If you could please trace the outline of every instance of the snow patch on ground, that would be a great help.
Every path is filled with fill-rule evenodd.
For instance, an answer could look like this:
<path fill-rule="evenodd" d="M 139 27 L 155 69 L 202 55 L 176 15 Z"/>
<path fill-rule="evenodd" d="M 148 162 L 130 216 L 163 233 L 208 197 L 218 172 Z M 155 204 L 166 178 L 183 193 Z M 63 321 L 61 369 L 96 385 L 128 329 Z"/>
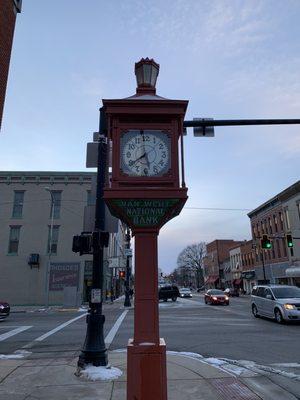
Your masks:
<path fill-rule="evenodd" d="M 93 364 L 89 364 L 86 368 L 80 371 L 79 376 L 91 381 L 106 380 L 111 380 L 119 378 L 122 374 L 122 372 L 120 369 L 113 367 L 107 367 L 101 366 L 97 367 L 92 365 Z"/>
<path fill-rule="evenodd" d="M 31 352 L 24 350 L 17 350 L 13 353 L 15 354 L 10 354 L 6 355 L 4 354 L 0 354 L 0 359 L 22 359 L 31 354 Z"/>
<path fill-rule="evenodd" d="M 84 307 L 79 307 L 78 310 L 80 312 L 87 312 L 88 309 Z"/>

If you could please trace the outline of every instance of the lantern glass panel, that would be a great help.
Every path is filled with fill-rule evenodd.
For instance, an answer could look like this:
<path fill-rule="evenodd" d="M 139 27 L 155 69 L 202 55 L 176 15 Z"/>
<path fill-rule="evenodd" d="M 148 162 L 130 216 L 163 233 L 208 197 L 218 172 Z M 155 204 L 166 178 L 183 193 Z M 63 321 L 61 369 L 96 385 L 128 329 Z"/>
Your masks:
<path fill-rule="evenodd" d="M 138 86 L 143 84 L 144 83 L 143 74 L 143 66 L 140 66 L 140 67 L 136 69 L 136 74 L 137 84 Z"/>
<path fill-rule="evenodd" d="M 155 87 L 156 86 L 156 82 L 158 74 L 158 72 L 157 67 L 156 69 L 153 65 L 152 67 L 151 80 L 151 86 Z"/>
<path fill-rule="evenodd" d="M 144 84 L 150 85 L 151 83 L 151 75 L 152 65 L 150 64 L 145 64 L 143 65 L 144 71 Z"/>

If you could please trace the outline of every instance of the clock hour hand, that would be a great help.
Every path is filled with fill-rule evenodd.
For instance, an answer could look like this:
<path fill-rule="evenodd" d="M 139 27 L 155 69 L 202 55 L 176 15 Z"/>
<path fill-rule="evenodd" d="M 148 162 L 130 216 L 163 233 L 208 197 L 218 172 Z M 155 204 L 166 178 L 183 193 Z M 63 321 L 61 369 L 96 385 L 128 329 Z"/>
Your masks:
<path fill-rule="evenodd" d="M 146 152 L 143 153 L 145 154 L 143 154 L 134 161 L 133 164 L 134 164 L 138 161 L 146 156 Z"/>

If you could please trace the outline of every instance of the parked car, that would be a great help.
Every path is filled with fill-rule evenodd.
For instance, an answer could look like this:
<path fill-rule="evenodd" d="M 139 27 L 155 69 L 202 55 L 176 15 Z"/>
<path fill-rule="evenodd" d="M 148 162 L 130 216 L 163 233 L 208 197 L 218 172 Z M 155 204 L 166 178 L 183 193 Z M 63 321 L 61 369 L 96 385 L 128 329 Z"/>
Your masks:
<path fill-rule="evenodd" d="M 229 298 L 222 290 L 214 289 L 210 289 L 205 293 L 204 298 L 205 304 L 209 304 L 213 305 L 214 304 L 218 304 L 229 305 Z"/>
<path fill-rule="evenodd" d="M 224 291 L 225 294 L 230 297 L 239 297 L 239 290 L 236 288 L 226 288 Z"/>
<path fill-rule="evenodd" d="M 175 285 L 162 285 L 160 286 L 159 287 L 159 300 L 168 301 L 166 300 L 170 299 L 175 302 L 177 299 L 177 297 L 180 297 L 180 293 L 178 287 Z"/>
<path fill-rule="evenodd" d="M 2 320 L 8 317 L 10 313 L 10 307 L 8 303 L 3 301 L 0 301 L 0 320 Z"/>
<path fill-rule="evenodd" d="M 283 323 L 285 321 L 300 321 L 300 288 L 295 286 L 281 285 L 259 285 L 253 287 L 251 295 L 251 309 L 254 317 L 264 316 L 275 320 L 279 323 Z"/>
<path fill-rule="evenodd" d="M 191 290 L 188 288 L 181 288 L 179 289 L 180 295 L 180 297 L 185 298 L 183 297 L 187 297 L 191 298 L 192 296 Z"/>

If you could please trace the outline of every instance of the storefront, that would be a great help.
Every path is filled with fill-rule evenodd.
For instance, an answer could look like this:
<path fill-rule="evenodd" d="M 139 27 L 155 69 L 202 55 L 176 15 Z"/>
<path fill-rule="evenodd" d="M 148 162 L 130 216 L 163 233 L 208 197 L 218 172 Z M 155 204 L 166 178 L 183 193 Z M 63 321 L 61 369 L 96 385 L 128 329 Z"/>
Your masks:
<path fill-rule="evenodd" d="M 290 280 L 290 284 L 293 285 L 300 287 L 300 266 L 294 265 L 286 269 L 286 275 L 289 279 Z"/>
<path fill-rule="evenodd" d="M 243 288 L 245 293 L 247 294 L 251 294 L 252 288 L 257 284 L 255 270 L 250 270 L 252 271 L 245 271 L 244 273 L 243 271 L 241 276 L 243 280 Z"/>

